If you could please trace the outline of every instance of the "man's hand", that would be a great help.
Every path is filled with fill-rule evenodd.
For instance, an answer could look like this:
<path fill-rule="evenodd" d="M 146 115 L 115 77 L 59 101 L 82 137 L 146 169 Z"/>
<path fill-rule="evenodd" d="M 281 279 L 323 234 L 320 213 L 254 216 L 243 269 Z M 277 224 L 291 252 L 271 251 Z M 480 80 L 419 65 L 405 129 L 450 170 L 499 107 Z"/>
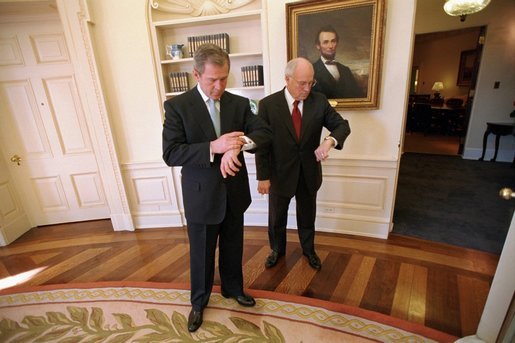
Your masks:
<path fill-rule="evenodd" d="M 240 150 L 245 143 L 244 139 L 240 137 L 244 135 L 244 132 L 235 131 L 222 135 L 215 140 L 210 142 L 211 152 L 215 154 L 223 154 L 230 150 L 235 149 Z"/>
<path fill-rule="evenodd" d="M 257 189 L 259 193 L 263 195 L 265 194 L 269 194 L 269 192 L 271 184 L 270 180 L 261 180 L 259 181 L 258 182 L 258 187 Z"/>
<path fill-rule="evenodd" d="M 326 160 L 329 156 L 329 152 L 332 148 L 334 144 L 333 140 L 328 139 L 323 141 L 315 151 L 315 155 L 318 162 Z"/>
<path fill-rule="evenodd" d="M 242 165 L 238 158 L 240 151 L 239 147 L 238 149 L 227 150 L 223 155 L 221 160 L 220 169 L 223 177 L 226 178 L 229 175 L 234 177 Z"/>

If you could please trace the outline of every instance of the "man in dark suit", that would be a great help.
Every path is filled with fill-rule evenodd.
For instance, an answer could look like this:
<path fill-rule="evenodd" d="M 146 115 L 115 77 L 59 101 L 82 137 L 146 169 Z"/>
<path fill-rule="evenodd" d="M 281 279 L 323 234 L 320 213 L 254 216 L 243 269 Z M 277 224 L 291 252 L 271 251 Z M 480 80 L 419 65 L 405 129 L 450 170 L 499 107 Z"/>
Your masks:
<path fill-rule="evenodd" d="M 243 242 L 243 223 L 244 213 L 251 201 L 247 170 L 242 150 L 253 151 L 270 143 L 272 133 L 266 123 L 251 112 L 249 99 L 225 92 L 229 73 L 230 63 L 228 55 L 220 48 L 212 44 L 205 44 L 195 52 L 193 74 L 198 82 L 197 86 L 182 94 L 164 102 L 165 120 L 163 126 L 163 158 L 168 166 L 182 166 L 181 180 L 184 206 L 190 247 L 191 300 L 192 308 L 188 320 L 188 330 L 192 332 L 199 328 L 203 320 L 203 310 L 207 306 L 214 281 L 215 251 L 219 238 L 219 267 L 222 296 L 233 298 L 242 306 L 255 306 L 255 299 L 244 293 L 242 266 Z"/>
<path fill-rule="evenodd" d="M 279 258 L 286 253 L 286 231 L 289 203 L 295 195 L 298 233 L 303 252 L 312 268 L 317 270 L 321 269 L 321 262 L 314 248 L 316 205 L 316 196 L 322 182 L 322 173 L 321 162 L 327 158 L 332 148 L 342 149 L 345 140 L 350 133 L 349 124 L 330 106 L 326 97 L 319 92 L 311 92 L 311 88 L 315 84 L 313 68 L 311 62 L 303 58 L 297 58 L 288 62 L 285 71 L 286 88 L 260 100 L 258 116 L 262 118 L 271 126 L 273 133 L 272 145 L 256 153 L 256 164 L 258 184 L 258 193 L 269 194 L 269 217 L 268 230 L 271 252 L 265 262 L 266 269 L 275 266 Z M 324 127 L 331 132 L 321 141 L 321 134 Z"/>
<path fill-rule="evenodd" d="M 320 53 L 320 57 L 313 65 L 315 76 L 317 83 L 313 90 L 324 93 L 328 99 L 355 98 L 364 97 L 365 95 L 359 86 L 352 72 L 347 66 L 335 61 L 336 49 L 339 41 L 339 37 L 335 29 L 330 26 L 326 26 L 319 30 L 315 44 Z"/>

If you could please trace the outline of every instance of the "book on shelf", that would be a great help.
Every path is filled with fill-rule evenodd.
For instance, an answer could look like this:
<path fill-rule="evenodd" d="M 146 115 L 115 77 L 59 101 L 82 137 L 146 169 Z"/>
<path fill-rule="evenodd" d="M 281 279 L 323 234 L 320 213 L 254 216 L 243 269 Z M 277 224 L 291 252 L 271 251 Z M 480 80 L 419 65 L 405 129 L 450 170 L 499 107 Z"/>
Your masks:
<path fill-rule="evenodd" d="M 189 52 L 191 58 L 200 45 L 207 43 L 211 43 L 216 45 L 222 48 L 225 52 L 230 53 L 229 46 L 229 35 L 226 33 L 220 33 L 216 34 L 213 34 L 197 36 L 193 36 L 187 37 Z"/>
<path fill-rule="evenodd" d="M 188 73 L 186 72 L 172 72 L 169 74 L 170 82 L 170 86 L 171 92 L 184 92 L 188 90 L 189 90 L 189 86 Z"/>
<path fill-rule="evenodd" d="M 241 69 L 242 77 L 242 81 L 243 87 L 261 86 L 264 85 L 263 72 L 263 65 L 251 65 L 249 66 L 242 66 Z"/>

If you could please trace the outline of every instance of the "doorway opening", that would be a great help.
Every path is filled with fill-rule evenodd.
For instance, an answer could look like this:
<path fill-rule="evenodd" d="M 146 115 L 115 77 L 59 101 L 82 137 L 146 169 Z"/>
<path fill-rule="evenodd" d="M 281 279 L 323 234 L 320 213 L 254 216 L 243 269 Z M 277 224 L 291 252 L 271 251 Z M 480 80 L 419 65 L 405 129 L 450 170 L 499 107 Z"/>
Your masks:
<path fill-rule="evenodd" d="M 410 95 L 408 103 L 408 115 L 404 139 L 403 152 L 410 152 L 430 154 L 458 156 L 462 154 L 467 131 L 468 121 L 474 97 L 475 86 L 486 30 L 484 26 L 458 30 L 420 34 L 415 37 L 410 85 Z"/>
<path fill-rule="evenodd" d="M 466 137 L 469 118 L 474 97 L 478 72 L 487 27 L 482 26 L 460 30 L 424 34 L 416 37 L 413 56 L 408 114 L 394 210 L 394 233 L 493 253 L 500 254 L 513 211 L 513 205 L 499 201 L 497 193 L 490 191 L 512 186 L 513 170 L 509 164 L 490 164 L 461 158 Z M 460 100 L 458 105 L 453 104 L 454 99 Z"/>

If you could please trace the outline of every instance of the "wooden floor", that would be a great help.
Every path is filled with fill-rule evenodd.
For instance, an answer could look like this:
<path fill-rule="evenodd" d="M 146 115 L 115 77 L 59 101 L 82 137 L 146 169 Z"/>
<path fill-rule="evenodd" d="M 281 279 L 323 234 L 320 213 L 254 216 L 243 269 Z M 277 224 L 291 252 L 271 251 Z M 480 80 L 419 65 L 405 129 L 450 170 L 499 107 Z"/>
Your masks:
<path fill-rule="evenodd" d="M 246 288 L 266 290 L 315 298 L 356 306 L 422 324 L 456 336 L 475 334 L 498 260 L 497 255 L 394 235 L 385 240 L 317 232 L 316 239 L 317 251 L 323 263 L 322 271 L 317 272 L 310 268 L 300 249 L 296 231 L 289 231 L 287 256 L 277 266 L 269 270 L 264 269 L 264 261 L 269 251 L 266 228 L 252 227 L 245 230 L 244 272 Z M 110 221 L 102 220 L 34 228 L 9 246 L 0 248 L 0 288 L 13 281 L 11 276 L 26 276 L 30 270 L 35 274 L 20 284 L 31 285 L 123 280 L 188 283 L 189 279 L 189 264 L 187 235 L 185 228 L 139 230 L 135 232 L 113 232 Z M 219 284 L 218 274 L 215 283 Z"/>
<path fill-rule="evenodd" d="M 425 134 L 418 132 L 409 132 L 405 134 L 404 139 L 403 152 L 409 152 L 444 155 L 458 155 L 459 149 L 460 138 L 456 136 L 429 134 Z"/>

